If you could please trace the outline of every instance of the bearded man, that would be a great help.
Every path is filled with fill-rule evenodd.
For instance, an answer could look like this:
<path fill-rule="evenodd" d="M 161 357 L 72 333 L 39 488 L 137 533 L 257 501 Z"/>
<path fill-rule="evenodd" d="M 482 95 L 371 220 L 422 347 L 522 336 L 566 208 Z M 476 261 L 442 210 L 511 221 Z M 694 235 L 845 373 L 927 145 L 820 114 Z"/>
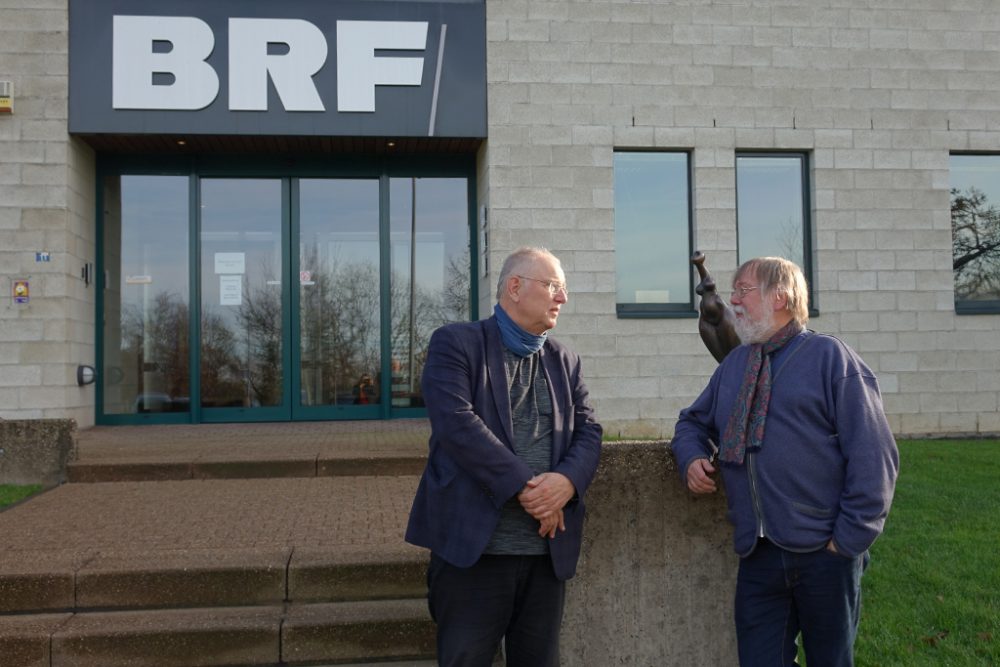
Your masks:
<path fill-rule="evenodd" d="M 850 667 L 860 614 L 860 579 L 869 559 L 868 549 L 882 531 L 891 503 L 898 470 L 898 451 L 885 416 L 876 377 L 858 355 L 838 338 L 804 329 L 808 321 L 808 290 L 800 267 L 777 256 L 748 260 L 736 272 L 730 301 L 736 317 L 736 330 L 743 344 L 727 355 L 696 402 L 681 411 L 672 446 L 683 480 L 694 494 L 716 492 L 714 473 L 720 467 L 734 532 L 734 546 L 740 560 L 735 601 L 735 619 L 741 667 L 782 667 L 794 665 L 800 632 L 809 667 Z"/>

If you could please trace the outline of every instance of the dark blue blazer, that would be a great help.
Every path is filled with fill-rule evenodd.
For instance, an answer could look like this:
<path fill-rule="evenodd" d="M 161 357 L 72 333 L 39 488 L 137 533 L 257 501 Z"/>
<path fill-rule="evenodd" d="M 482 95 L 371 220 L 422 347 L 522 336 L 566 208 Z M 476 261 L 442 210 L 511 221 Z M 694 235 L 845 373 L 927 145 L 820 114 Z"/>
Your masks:
<path fill-rule="evenodd" d="M 428 462 L 418 488 L 406 532 L 406 541 L 426 548 L 456 567 L 470 567 L 480 558 L 498 523 L 503 504 L 522 490 L 534 473 L 514 452 L 512 419 L 500 331 L 494 317 L 481 321 L 446 325 L 432 334 L 421 384 L 432 428 Z M 581 375 L 579 357 L 550 337 L 539 353 L 553 403 L 553 439 L 551 471 L 562 473 L 573 482 L 577 495 L 563 508 L 566 529 L 548 542 L 556 576 L 563 581 L 574 575 L 580 550 L 584 512 L 583 498 L 599 463 L 602 429 L 595 419 Z"/>

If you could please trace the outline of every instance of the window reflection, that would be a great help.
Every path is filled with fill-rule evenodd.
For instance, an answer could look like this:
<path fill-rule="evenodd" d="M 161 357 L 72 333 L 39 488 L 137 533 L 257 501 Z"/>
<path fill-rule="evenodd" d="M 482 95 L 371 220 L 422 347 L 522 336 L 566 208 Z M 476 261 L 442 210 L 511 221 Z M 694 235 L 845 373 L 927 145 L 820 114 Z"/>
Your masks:
<path fill-rule="evenodd" d="M 300 310 L 300 404 L 304 406 L 337 405 L 368 405 L 380 403 L 380 370 L 379 185 L 377 180 L 313 180 L 300 180 L 300 265 L 299 270 Z"/>
<path fill-rule="evenodd" d="M 951 217 L 953 252 L 954 289 L 956 302 L 981 309 L 986 307 L 990 313 L 1000 310 L 1000 155 L 952 155 L 950 160 L 951 180 Z"/>
<path fill-rule="evenodd" d="M 104 414 L 128 414 L 158 412 L 187 412 L 190 407 L 189 341 L 188 178 L 181 176 L 109 176 L 104 183 L 104 262 L 108 279 L 104 287 L 103 402 Z"/>
<path fill-rule="evenodd" d="M 108 277 L 104 298 L 103 402 L 105 415 L 191 411 L 191 357 L 199 360 L 201 408 L 287 408 L 264 413 L 268 418 L 323 417 L 324 412 L 295 412 L 295 408 L 352 405 L 406 408 L 423 406 L 419 383 L 430 335 L 441 324 L 470 319 L 471 275 L 468 178 L 389 178 L 391 205 L 389 213 L 389 267 L 382 264 L 380 179 L 203 178 L 198 181 L 197 257 L 189 237 L 192 180 L 186 176 L 109 176 L 104 185 L 104 264 Z M 191 276 L 197 276 L 200 311 L 190 312 Z M 298 312 L 292 311 L 288 281 L 298 289 Z M 192 326 L 199 332 L 197 355 L 189 349 Z M 389 297 L 391 321 L 385 326 L 381 314 Z M 291 274 L 296 265 L 290 252 L 298 252 L 298 276 Z M 291 373 L 285 359 L 299 362 Z M 298 240 L 298 247 L 288 248 L 288 239 Z M 384 325 L 390 338 L 382 339 Z"/>
<path fill-rule="evenodd" d="M 463 178 L 393 178 L 390 184 L 391 299 L 392 307 L 391 340 L 391 403 L 394 408 L 423 406 L 420 381 L 430 335 L 444 323 L 469 320 L 471 281 L 469 242 L 467 180 Z"/>
<path fill-rule="evenodd" d="M 771 156 L 742 155 L 737 157 L 737 207 L 739 262 L 762 256 L 779 256 L 790 260 L 807 270 L 804 257 L 805 208 L 804 155 Z"/>
<path fill-rule="evenodd" d="M 203 407 L 263 407 L 281 405 L 283 392 L 282 335 L 282 277 L 286 268 L 282 259 L 282 204 L 280 180 L 228 179 L 202 179 L 201 185 L 201 402 Z"/>
<path fill-rule="evenodd" d="M 614 205 L 617 301 L 619 308 L 642 304 L 646 306 L 673 304 L 691 305 L 691 295 L 688 154 L 680 152 L 615 152 L 614 157 Z"/>

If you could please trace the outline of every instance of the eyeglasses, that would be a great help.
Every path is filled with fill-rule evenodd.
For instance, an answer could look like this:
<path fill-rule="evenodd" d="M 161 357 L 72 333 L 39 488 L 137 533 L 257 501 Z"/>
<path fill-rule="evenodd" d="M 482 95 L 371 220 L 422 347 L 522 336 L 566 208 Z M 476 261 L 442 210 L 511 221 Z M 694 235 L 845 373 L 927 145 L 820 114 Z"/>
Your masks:
<path fill-rule="evenodd" d="M 556 296 L 561 291 L 568 297 L 568 288 L 566 284 L 554 281 L 539 279 L 518 274 L 518 277 L 540 283 L 546 288 L 551 296 Z"/>
<path fill-rule="evenodd" d="M 734 286 L 733 290 L 730 294 L 742 300 L 749 292 L 759 289 L 759 286 Z"/>

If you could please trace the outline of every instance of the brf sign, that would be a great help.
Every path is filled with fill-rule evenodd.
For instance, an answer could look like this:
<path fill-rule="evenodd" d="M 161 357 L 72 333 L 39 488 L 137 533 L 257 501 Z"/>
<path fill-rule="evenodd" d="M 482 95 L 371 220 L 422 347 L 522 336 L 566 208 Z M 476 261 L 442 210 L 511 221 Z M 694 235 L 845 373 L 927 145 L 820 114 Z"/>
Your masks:
<path fill-rule="evenodd" d="M 114 109 L 198 110 L 209 106 L 219 94 L 219 75 L 207 59 L 217 46 L 212 27 L 197 17 L 113 16 L 112 95 Z M 321 112 L 327 108 L 312 78 L 327 63 L 328 45 L 323 32 L 314 24 L 301 19 L 269 19 L 229 18 L 228 23 L 228 109 L 246 111 L 268 110 L 268 80 L 272 83 L 286 111 Z M 419 21 L 336 21 L 337 112 L 375 112 L 375 85 L 421 86 L 424 57 L 376 57 L 376 50 L 424 51 L 429 24 Z"/>
<path fill-rule="evenodd" d="M 81 134 L 216 134 L 486 137 L 485 4 L 481 0 L 316 2 L 312 0 L 212 0 L 166 0 L 155 5 L 155 14 L 148 14 L 150 4 L 141 0 L 70 0 L 70 132 Z"/>

